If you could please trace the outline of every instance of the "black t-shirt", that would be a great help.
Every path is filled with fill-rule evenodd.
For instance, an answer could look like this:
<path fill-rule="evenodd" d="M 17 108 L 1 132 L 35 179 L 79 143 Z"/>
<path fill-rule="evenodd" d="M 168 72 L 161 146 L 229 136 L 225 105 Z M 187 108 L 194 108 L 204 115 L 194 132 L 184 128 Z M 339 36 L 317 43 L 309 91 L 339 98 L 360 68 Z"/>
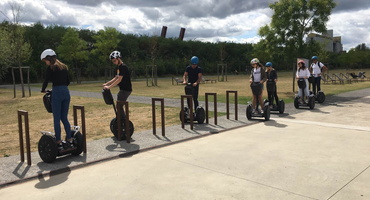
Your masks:
<path fill-rule="evenodd" d="M 202 71 L 200 67 L 198 65 L 196 68 L 192 68 L 192 66 L 187 66 L 186 71 L 188 74 L 188 81 L 189 83 L 193 83 L 197 82 L 198 78 L 198 74 L 201 73 L 202 73 Z"/>
<path fill-rule="evenodd" d="M 53 82 L 53 86 L 60 86 L 64 85 L 68 86 L 70 83 L 68 72 L 66 69 L 60 70 L 56 67 L 54 67 L 48 66 L 46 70 L 44 83 L 43 83 L 42 87 L 42 91 L 46 91 L 45 90 L 49 82 Z"/>
<path fill-rule="evenodd" d="M 277 73 L 273 68 L 271 71 L 267 72 L 267 77 L 268 81 L 273 81 L 278 78 Z"/>
<path fill-rule="evenodd" d="M 120 64 L 122 65 L 117 66 L 117 76 L 123 76 L 122 80 L 121 81 L 118 85 L 119 85 L 120 90 L 131 91 L 132 91 L 132 86 L 130 77 L 130 73 L 128 67 L 124 64 Z"/>

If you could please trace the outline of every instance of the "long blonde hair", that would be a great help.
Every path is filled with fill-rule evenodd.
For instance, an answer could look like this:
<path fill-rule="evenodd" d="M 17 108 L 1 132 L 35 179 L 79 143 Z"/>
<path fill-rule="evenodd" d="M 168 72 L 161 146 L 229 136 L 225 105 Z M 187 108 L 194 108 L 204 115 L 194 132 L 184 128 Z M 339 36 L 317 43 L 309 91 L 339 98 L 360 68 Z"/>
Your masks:
<path fill-rule="evenodd" d="M 56 70 L 54 69 L 63 70 L 68 70 L 68 66 L 67 65 L 63 63 L 55 57 L 53 56 L 54 57 L 50 57 L 44 58 L 50 61 L 51 65 L 51 69 Z"/>

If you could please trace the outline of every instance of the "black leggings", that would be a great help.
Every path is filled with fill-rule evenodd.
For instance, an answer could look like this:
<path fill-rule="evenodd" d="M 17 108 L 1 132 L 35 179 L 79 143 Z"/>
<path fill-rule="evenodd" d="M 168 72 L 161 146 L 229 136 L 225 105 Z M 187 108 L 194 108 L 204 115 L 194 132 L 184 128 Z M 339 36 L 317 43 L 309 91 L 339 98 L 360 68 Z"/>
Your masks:
<path fill-rule="evenodd" d="M 268 95 L 269 105 L 273 105 L 273 101 L 275 97 L 276 105 L 278 105 L 278 101 L 279 101 L 277 94 L 277 90 L 274 91 L 272 92 L 273 91 L 268 91 Z"/>
<path fill-rule="evenodd" d="M 194 92 L 190 95 L 192 95 L 194 104 L 194 110 L 196 110 L 196 109 L 199 105 L 198 99 L 199 89 L 199 85 L 196 86 L 192 88 L 194 89 L 192 91 Z M 190 110 L 190 102 L 188 99 L 187 102 L 189 108 Z M 185 92 L 186 94 L 186 90 L 185 88 Z"/>

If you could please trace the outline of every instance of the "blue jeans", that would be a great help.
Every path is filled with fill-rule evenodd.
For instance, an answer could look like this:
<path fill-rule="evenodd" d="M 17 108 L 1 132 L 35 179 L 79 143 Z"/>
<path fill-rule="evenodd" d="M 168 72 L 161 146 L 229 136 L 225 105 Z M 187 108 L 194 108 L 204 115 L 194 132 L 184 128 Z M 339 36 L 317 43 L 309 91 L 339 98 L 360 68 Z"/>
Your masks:
<path fill-rule="evenodd" d="M 66 134 L 66 138 L 69 139 L 71 138 L 71 128 L 70 124 L 68 120 L 68 115 L 70 100 L 71 99 L 69 91 L 67 86 L 53 86 L 52 89 L 52 109 L 54 120 L 54 129 L 57 142 L 61 140 L 61 131 L 60 120 L 63 123 Z"/>

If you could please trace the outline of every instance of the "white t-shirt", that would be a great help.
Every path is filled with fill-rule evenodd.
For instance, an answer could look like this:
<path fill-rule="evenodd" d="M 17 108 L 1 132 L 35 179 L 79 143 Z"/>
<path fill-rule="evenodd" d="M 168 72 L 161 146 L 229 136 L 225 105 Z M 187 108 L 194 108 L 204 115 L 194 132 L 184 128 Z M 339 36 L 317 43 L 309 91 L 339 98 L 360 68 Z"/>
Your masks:
<path fill-rule="evenodd" d="M 312 63 L 311 65 L 312 71 L 312 75 L 315 77 L 321 76 L 321 68 L 325 65 L 320 62 L 315 62 L 317 63 Z"/>
<path fill-rule="evenodd" d="M 296 76 L 300 78 L 309 77 L 310 75 L 310 73 L 307 67 L 303 70 L 301 69 L 302 70 L 297 70 L 296 75 Z"/>
<path fill-rule="evenodd" d="M 261 67 L 257 68 L 254 68 L 253 70 L 253 74 L 254 80 L 252 81 L 256 82 L 260 82 L 261 80 L 261 75 L 262 77 L 261 72 Z"/>

